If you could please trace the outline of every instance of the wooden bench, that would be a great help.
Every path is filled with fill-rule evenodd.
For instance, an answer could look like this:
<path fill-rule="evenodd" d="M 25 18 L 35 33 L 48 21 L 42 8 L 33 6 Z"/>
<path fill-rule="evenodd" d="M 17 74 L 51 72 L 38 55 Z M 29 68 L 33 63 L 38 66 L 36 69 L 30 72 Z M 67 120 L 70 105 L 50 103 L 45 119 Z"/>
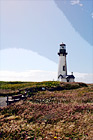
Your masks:
<path fill-rule="evenodd" d="M 21 94 L 10 96 L 8 97 L 7 95 L 7 102 L 6 100 L 7 104 L 8 105 L 15 102 L 20 101 L 22 99 L 26 99 L 27 97 L 27 93 L 23 93 L 25 94 Z"/>
<path fill-rule="evenodd" d="M 18 94 L 20 95 L 13 95 L 12 98 L 15 102 L 15 100 L 20 100 L 22 98 L 22 94 Z"/>

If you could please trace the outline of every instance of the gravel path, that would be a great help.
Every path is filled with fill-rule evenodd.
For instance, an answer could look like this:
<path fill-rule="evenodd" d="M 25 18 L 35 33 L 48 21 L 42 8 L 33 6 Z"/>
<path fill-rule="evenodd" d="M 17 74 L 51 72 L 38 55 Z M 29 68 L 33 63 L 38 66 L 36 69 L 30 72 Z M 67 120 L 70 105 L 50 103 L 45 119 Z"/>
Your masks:
<path fill-rule="evenodd" d="M 7 106 L 6 99 L 7 101 L 7 97 L 0 97 L 0 107 L 3 107 Z"/>

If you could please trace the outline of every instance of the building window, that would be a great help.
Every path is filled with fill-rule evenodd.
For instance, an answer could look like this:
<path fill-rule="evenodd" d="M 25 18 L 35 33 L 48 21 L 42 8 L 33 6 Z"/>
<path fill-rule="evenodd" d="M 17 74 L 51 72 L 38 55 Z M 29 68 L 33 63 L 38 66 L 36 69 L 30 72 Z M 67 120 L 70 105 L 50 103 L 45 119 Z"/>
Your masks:
<path fill-rule="evenodd" d="M 63 66 L 63 71 L 65 71 L 65 66 Z"/>

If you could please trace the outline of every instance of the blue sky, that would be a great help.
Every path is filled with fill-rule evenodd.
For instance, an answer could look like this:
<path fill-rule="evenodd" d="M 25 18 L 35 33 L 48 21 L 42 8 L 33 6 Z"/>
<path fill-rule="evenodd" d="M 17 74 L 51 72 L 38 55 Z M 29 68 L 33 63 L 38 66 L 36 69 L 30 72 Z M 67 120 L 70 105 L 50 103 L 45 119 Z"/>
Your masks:
<path fill-rule="evenodd" d="M 57 5 L 62 12 L 63 12 L 74 28 L 81 36 L 82 37 L 92 45 L 93 45 L 93 1 L 91 0 L 54 0 Z"/>
<path fill-rule="evenodd" d="M 21 80 L 26 81 L 24 80 L 35 81 L 50 80 L 57 79 L 58 56 L 57 53 L 59 48 L 59 44 L 62 42 L 66 43 L 67 53 L 68 51 L 67 62 L 68 72 L 74 72 L 76 77 L 76 81 L 93 82 L 93 61 L 92 63 L 93 55 L 93 42 L 92 38 L 93 30 L 93 4 L 92 0 L 61 0 L 32 0 L 28 1 L 24 0 L 16 1 L 18 0 L 1 0 L 0 3 L 1 4 L 0 11 L 0 28 L 1 32 L 0 37 L 0 62 L 1 80 Z M 33 77 L 29 76 L 29 73 L 34 75 Z M 22 79 L 18 76 L 23 74 Z M 27 77 L 29 78 L 24 77 L 24 72 Z M 14 77 L 15 73 L 17 76 L 17 78 Z M 11 75 L 12 71 L 14 73 Z M 80 79 L 79 76 L 77 76 L 80 75 Z M 50 75 L 51 72 L 51 77 Z M 83 76 L 83 81 L 82 79 Z"/>

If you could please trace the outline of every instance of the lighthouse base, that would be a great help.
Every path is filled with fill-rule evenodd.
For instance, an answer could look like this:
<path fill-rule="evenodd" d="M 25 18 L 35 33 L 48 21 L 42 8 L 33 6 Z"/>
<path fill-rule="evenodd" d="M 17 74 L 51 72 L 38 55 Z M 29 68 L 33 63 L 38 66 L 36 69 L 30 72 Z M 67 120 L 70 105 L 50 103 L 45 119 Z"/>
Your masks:
<path fill-rule="evenodd" d="M 62 77 L 58 78 L 58 81 L 63 82 L 67 82 L 67 79 L 65 78 L 60 78 Z"/>
<path fill-rule="evenodd" d="M 58 77 L 58 81 L 65 82 L 76 82 L 74 81 L 75 77 L 72 75 L 70 75 L 62 76 L 61 73 Z"/>

